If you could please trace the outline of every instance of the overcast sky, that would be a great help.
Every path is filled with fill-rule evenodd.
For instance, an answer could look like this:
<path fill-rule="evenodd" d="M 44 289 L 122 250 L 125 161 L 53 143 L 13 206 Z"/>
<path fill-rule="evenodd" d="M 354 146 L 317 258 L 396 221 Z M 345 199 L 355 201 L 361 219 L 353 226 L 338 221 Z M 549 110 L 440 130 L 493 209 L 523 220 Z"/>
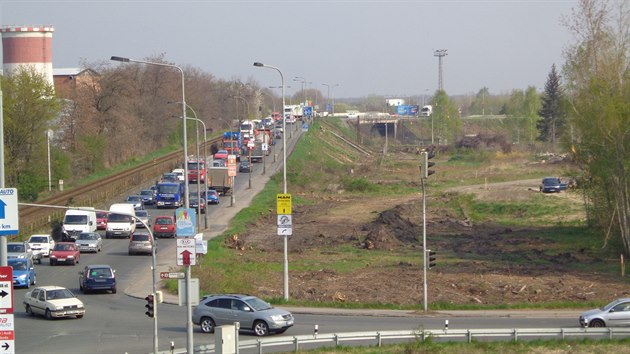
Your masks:
<path fill-rule="evenodd" d="M 163 53 L 166 60 L 181 66 L 189 65 L 224 79 L 256 80 L 261 86 L 280 86 L 280 77 L 276 71 L 252 66 L 256 60 L 277 67 L 283 72 L 288 95 L 301 88 L 295 77 L 303 77 L 310 83 L 307 87 L 320 89 L 325 96 L 328 90 L 322 83 L 340 85 L 334 89 L 334 97 L 360 97 L 374 94 L 390 96 L 432 94 L 438 86 L 438 58 L 433 56 L 436 49 L 448 49 L 448 55 L 443 58 L 444 89 L 451 95 L 476 93 L 484 85 L 494 94 L 504 93 L 534 85 L 541 91 L 553 63 L 561 67 L 563 60 L 562 51 L 573 39 L 561 22 L 562 16 L 568 16 L 577 5 L 577 0 L 333 0 L 124 0 L 0 0 L 0 25 L 52 25 L 55 30 L 53 36 L 53 64 L 55 68 L 78 67 L 80 63 L 107 60 L 113 55 L 142 59 Z"/>

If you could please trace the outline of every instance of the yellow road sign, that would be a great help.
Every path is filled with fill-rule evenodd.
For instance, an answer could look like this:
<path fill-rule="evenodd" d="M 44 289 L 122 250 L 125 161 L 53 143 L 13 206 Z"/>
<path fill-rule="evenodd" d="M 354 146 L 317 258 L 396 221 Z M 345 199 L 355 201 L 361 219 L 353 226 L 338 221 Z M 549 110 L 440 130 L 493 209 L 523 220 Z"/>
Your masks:
<path fill-rule="evenodd" d="M 277 194 L 277 214 L 292 214 L 292 210 L 291 195 L 289 194 Z"/>

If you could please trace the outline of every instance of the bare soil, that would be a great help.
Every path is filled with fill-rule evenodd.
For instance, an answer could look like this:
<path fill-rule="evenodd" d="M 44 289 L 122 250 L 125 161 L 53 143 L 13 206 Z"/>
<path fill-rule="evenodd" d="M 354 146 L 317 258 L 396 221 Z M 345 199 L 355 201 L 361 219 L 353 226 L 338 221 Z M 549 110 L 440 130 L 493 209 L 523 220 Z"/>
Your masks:
<path fill-rule="evenodd" d="M 362 199 L 329 198 L 317 205 L 294 207 L 294 231 L 288 242 L 289 252 L 289 264 L 321 264 L 321 269 L 315 272 L 290 269 L 290 281 L 291 299 L 368 303 L 418 304 L 422 296 L 421 240 L 422 232 L 420 195 L 413 195 L 406 198 L 371 198 L 367 201 Z M 588 263 L 598 261 L 586 249 L 550 255 L 546 250 L 552 246 L 549 240 L 535 236 L 536 229 L 513 229 L 491 224 L 474 225 L 468 220 L 459 219 L 445 210 L 433 210 L 427 218 L 428 245 L 438 251 L 438 267 L 428 270 L 430 302 L 495 305 L 571 301 L 602 301 L 630 295 L 630 289 L 625 279 L 604 274 L 574 270 L 571 266 L 575 262 Z M 257 261 L 280 262 L 283 252 L 282 239 L 274 233 L 275 215 L 262 220 L 252 229 L 257 231 L 238 236 L 239 252 L 244 262 Z M 355 247 L 358 254 L 368 252 L 391 252 L 391 259 L 386 263 L 370 264 L 369 255 L 356 257 L 364 260 L 364 266 L 350 271 L 339 270 L 330 264 L 346 258 L 348 253 L 336 251 L 341 247 Z M 479 198 L 488 198 L 497 193 L 502 197 L 509 193 L 516 196 L 524 190 L 522 184 L 502 184 L 500 194 L 493 188 L 478 188 Z M 269 297 L 281 297 L 282 274 L 277 274 L 271 284 L 257 284 L 259 295 Z M 452 253 L 460 262 L 446 263 L 439 256 L 442 252 Z M 418 256 L 417 262 L 396 261 L 396 255 L 403 254 L 407 260 L 410 253 Z M 570 192 L 551 196 L 571 198 Z M 510 262 L 511 258 L 530 262 Z M 353 264 L 357 260 L 347 259 Z"/>

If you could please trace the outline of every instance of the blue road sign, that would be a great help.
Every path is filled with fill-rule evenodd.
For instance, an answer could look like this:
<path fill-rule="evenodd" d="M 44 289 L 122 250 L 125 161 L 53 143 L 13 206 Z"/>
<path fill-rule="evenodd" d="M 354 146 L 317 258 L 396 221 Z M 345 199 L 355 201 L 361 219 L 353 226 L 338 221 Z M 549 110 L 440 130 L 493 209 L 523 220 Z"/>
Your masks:
<path fill-rule="evenodd" d="M 195 209 L 191 208 L 177 208 L 176 211 L 176 231 L 177 237 L 194 237 L 196 233 L 196 213 Z"/>
<path fill-rule="evenodd" d="M 0 188 L 0 236 L 13 235 L 17 235 L 19 230 L 18 205 L 18 193 L 16 188 Z"/>

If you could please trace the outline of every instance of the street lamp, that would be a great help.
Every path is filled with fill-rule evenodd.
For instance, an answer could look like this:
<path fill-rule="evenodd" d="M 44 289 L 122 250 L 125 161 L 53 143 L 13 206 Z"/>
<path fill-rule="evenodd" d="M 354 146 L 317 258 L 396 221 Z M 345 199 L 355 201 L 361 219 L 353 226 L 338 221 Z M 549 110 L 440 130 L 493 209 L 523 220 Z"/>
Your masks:
<path fill-rule="evenodd" d="M 175 65 L 170 64 L 153 62 L 138 60 L 116 56 L 111 56 L 110 60 L 126 63 L 130 62 L 142 64 L 167 67 L 174 68 L 180 71 L 181 75 L 182 97 L 182 125 L 184 162 L 186 161 L 188 155 L 187 144 L 186 114 L 185 87 L 185 81 L 183 69 Z M 192 308 L 191 283 L 190 279 L 191 271 L 191 266 L 188 264 L 186 274 L 186 293 L 187 315 L 187 353 L 193 353 L 194 349 L 193 345 Z M 187 163 L 184 163 L 184 193 L 185 191 L 184 200 L 185 208 L 189 209 L 189 201 L 188 172 Z M 157 321 L 154 319 L 154 351 L 157 352 Z"/>
<path fill-rule="evenodd" d="M 48 188 L 50 193 L 52 189 L 51 168 L 51 160 L 50 143 L 50 139 L 51 141 L 53 135 L 53 131 L 49 129 L 46 131 L 47 141 L 47 152 L 48 172 Z"/>
<path fill-rule="evenodd" d="M 283 118 L 282 117 L 283 130 L 283 194 L 287 194 L 286 161 L 286 119 L 284 118 L 285 96 L 285 84 L 283 75 L 280 69 L 276 67 L 258 62 L 255 62 L 253 65 L 257 67 L 261 67 L 273 69 L 277 71 L 281 78 L 282 96 Z M 287 300 L 289 299 L 288 277 L 288 244 L 288 240 L 287 236 L 284 236 L 284 249 L 283 264 L 284 286 L 284 299 Z"/>
<path fill-rule="evenodd" d="M 296 77 L 292 80 L 301 82 L 301 88 L 304 98 L 304 106 L 306 103 L 306 94 L 304 90 L 304 86 L 306 82 L 306 79 L 302 77 Z"/>
<path fill-rule="evenodd" d="M 331 86 L 332 102 L 332 113 L 333 117 L 335 113 L 335 105 L 334 92 L 334 88 L 338 86 L 339 86 L 339 84 L 335 84 Z"/>

